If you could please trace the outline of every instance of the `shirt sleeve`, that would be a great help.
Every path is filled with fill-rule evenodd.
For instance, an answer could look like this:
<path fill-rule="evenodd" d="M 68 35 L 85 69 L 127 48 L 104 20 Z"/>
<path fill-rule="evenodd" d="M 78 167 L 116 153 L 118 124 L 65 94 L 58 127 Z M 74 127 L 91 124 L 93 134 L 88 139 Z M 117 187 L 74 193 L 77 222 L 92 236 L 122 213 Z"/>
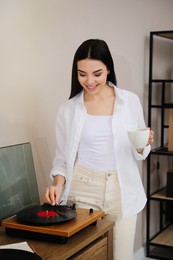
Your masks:
<path fill-rule="evenodd" d="M 141 128 L 145 128 L 146 126 L 144 118 L 143 109 L 140 101 L 138 97 L 136 96 L 137 97 L 136 102 L 137 100 L 136 104 L 138 113 L 137 118 L 138 116 L 138 127 Z M 147 156 L 148 156 L 151 150 L 151 145 L 147 145 L 146 148 L 145 146 L 142 153 L 140 153 L 134 148 L 133 147 L 133 151 L 134 157 L 138 160 L 145 160 Z"/>
<path fill-rule="evenodd" d="M 133 152 L 136 159 L 139 160 L 145 160 L 149 154 L 151 150 L 151 145 L 147 145 L 143 150 L 143 151 L 144 152 L 140 153 L 134 148 L 133 147 Z"/>
<path fill-rule="evenodd" d="M 63 116 L 63 114 L 60 109 L 57 114 L 56 125 L 56 150 L 55 157 L 53 161 L 53 167 L 50 173 L 50 176 L 53 181 L 53 177 L 57 175 L 61 175 L 65 177 L 66 177 L 66 170 L 65 151 L 67 137 L 66 139 L 65 125 L 64 127 L 65 124 Z"/>

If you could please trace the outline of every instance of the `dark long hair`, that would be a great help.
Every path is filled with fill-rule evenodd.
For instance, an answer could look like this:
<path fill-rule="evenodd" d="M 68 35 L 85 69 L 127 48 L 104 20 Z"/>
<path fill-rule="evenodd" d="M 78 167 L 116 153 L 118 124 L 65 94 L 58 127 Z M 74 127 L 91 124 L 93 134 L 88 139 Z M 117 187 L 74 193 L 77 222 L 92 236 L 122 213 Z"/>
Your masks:
<path fill-rule="evenodd" d="M 83 89 L 78 80 L 77 66 L 77 62 L 84 59 L 89 58 L 89 59 L 98 60 L 104 63 L 110 72 L 107 77 L 107 81 L 111 81 L 112 83 L 116 85 L 117 84 L 116 77 L 114 69 L 114 65 L 112 57 L 110 52 L 108 46 L 105 41 L 98 39 L 90 39 L 85 41 L 78 47 L 78 48 L 75 54 L 73 62 L 72 70 L 71 87 L 71 91 L 69 99 L 70 99 L 82 91 Z"/>

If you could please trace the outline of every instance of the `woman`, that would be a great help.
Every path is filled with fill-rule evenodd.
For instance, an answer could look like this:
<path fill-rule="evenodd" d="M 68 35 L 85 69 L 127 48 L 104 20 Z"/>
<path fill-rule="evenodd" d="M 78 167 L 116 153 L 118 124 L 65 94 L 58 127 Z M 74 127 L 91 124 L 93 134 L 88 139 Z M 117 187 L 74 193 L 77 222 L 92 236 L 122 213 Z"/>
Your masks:
<path fill-rule="evenodd" d="M 139 128 L 145 127 L 142 108 L 139 100 L 137 96 L 131 92 L 117 88 L 113 61 L 108 46 L 103 40 L 93 39 L 84 42 L 80 45 L 75 54 L 73 63 L 72 74 L 71 93 L 69 99 L 59 109 L 57 117 L 56 133 L 57 143 L 56 156 L 54 160 L 54 164 L 51 174 L 53 180 L 53 185 L 47 188 L 43 199 L 45 203 L 49 203 L 53 205 L 58 204 L 62 199 L 64 204 L 69 200 L 75 202 L 78 207 L 92 208 L 104 210 L 115 222 L 114 235 L 114 259 L 119 260 L 129 260 L 133 259 L 133 248 L 136 224 L 136 216 L 144 207 L 146 202 L 146 198 L 137 165 L 137 160 L 144 160 L 150 151 L 154 133 L 150 129 L 150 135 L 147 146 L 139 150 L 134 149 L 129 142 L 127 134 L 128 129 L 132 127 Z"/>

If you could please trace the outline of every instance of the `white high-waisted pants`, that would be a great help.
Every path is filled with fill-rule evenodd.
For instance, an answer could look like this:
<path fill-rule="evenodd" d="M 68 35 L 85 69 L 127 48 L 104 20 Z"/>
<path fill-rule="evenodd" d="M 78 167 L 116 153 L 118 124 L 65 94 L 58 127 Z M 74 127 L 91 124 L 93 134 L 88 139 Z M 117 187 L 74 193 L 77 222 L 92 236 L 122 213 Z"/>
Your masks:
<path fill-rule="evenodd" d="M 115 224 L 113 232 L 113 260 L 133 260 L 133 250 L 134 242 L 136 227 L 136 223 L 137 215 L 131 216 L 127 218 L 122 219 L 121 200 L 121 194 L 118 180 L 116 172 L 106 171 L 98 171 L 86 168 L 78 163 L 76 163 L 73 174 L 70 192 L 69 197 L 69 202 L 75 202 L 77 207 L 84 208 L 90 208 L 102 210 L 107 214 L 106 218 L 115 221 Z"/>

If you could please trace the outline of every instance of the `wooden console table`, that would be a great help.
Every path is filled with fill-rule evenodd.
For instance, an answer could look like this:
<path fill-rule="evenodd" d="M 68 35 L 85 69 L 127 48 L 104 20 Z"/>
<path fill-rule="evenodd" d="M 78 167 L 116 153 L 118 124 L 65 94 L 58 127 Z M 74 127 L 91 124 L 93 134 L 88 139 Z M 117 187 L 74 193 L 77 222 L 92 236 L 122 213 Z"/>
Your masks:
<path fill-rule="evenodd" d="M 37 254 L 41 256 L 43 260 L 64 260 L 68 259 L 82 260 L 82 259 L 89 260 L 95 259 L 102 260 L 113 260 L 113 230 L 114 222 L 105 219 L 101 219 L 97 221 L 97 226 L 89 226 L 85 228 L 68 239 L 67 244 L 59 244 L 54 241 L 49 242 L 47 241 L 39 241 L 11 236 L 7 236 L 3 227 L 0 227 L 0 245 L 2 245 L 19 242 L 26 241 L 34 248 Z"/>

